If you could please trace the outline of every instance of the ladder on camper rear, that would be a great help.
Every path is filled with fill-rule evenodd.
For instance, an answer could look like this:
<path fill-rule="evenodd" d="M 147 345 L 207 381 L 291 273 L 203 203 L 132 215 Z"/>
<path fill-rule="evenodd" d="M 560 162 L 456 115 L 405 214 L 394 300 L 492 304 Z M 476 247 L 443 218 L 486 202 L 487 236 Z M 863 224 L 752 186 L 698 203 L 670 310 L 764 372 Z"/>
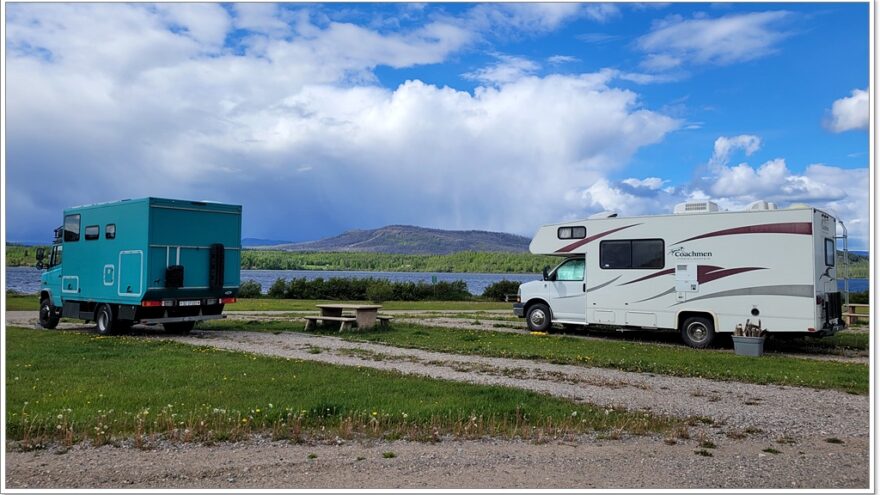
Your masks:
<path fill-rule="evenodd" d="M 835 236 L 835 240 L 843 240 L 843 270 L 844 292 L 844 304 L 849 306 L 849 288 L 848 284 L 849 272 L 848 239 L 847 229 L 842 221 L 838 220 L 839 223 L 842 229 L 842 235 L 838 236 Z"/>

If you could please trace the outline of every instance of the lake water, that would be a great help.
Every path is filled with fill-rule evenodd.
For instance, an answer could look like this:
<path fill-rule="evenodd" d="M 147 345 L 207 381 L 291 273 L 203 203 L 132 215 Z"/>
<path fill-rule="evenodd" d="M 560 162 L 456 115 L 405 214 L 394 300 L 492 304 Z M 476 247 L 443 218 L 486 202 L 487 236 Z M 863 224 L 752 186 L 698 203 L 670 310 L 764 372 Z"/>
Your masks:
<path fill-rule="evenodd" d="M 384 279 L 396 282 L 430 282 L 435 275 L 439 281 L 451 282 L 461 280 L 465 281 L 471 294 L 480 295 L 487 286 L 501 280 L 512 280 L 520 283 L 540 279 L 540 274 L 459 273 L 397 272 L 328 271 L 282 270 L 241 270 L 241 281 L 253 280 L 261 284 L 264 294 L 278 277 L 288 280 L 295 278 L 304 278 L 311 280 L 318 278 L 369 278 Z M 6 289 L 24 293 L 35 293 L 39 291 L 40 270 L 30 267 L 7 267 L 6 272 Z M 850 292 L 860 292 L 868 290 L 868 279 L 849 279 Z M 842 290 L 844 282 L 838 281 Z"/>

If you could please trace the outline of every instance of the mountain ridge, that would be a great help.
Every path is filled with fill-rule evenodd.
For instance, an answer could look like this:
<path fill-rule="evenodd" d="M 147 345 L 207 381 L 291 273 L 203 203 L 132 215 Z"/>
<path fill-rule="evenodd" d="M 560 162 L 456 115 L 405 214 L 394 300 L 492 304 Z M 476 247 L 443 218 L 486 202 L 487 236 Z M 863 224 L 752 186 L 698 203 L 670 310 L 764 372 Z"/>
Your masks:
<path fill-rule="evenodd" d="M 405 225 L 390 225 L 374 229 L 354 229 L 335 236 L 313 241 L 262 246 L 256 248 L 299 252 L 306 251 L 331 252 L 369 252 L 393 254 L 426 254 L 435 255 L 448 254 L 465 251 L 494 252 L 527 252 L 530 239 L 525 237 L 512 234 L 480 230 L 447 230 Z"/>

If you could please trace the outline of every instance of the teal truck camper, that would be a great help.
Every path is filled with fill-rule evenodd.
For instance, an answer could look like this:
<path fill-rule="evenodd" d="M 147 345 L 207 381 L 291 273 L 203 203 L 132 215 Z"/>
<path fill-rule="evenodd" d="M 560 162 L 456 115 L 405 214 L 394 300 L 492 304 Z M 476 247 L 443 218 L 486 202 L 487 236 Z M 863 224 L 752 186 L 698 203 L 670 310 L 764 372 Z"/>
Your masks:
<path fill-rule="evenodd" d="M 99 333 L 110 334 L 126 330 L 134 323 L 162 324 L 169 333 L 188 333 L 197 321 L 222 318 L 223 305 L 235 302 L 240 283 L 241 227 L 241 206 L 207 202 L 151 198 L 145 198 L 75 207 L 64 211 L 63 225 L 55 230 L 55 241 L 49 253 L 42 249 L 37 250 L 37 267 L 46 269 L 41 278 L 39 322 L 44 328 L 54 328 L 62 316 L 96 322 Z"/>

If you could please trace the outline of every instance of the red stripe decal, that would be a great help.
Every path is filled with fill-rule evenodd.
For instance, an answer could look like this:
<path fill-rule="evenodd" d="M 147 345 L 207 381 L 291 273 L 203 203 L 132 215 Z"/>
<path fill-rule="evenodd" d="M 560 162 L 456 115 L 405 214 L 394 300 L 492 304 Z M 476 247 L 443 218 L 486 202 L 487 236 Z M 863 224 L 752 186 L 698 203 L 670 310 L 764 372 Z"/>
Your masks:
<path fill-rule="evenodd" d="M 632 224 L 607 231 L 579 240 L 555 251 L 557 253 L 566 253 L 571 251 L 592 241 L 606 236 L 618 231 L 632 227 L 641 224 Z"/>
<path fill-rule="evenodd" d="M 718 279 L 723 278 L 740 273 L 757 270 L 766 269 L 759 267 L 746 267 L 725 269 L 705 270 L 707 271 L 700 270 L 704 266 L 698 266 L 698 283 L 703 284 Z"/>
<path fill-rule="evenodd" d="M 808 222 L 799 222 L 797 223 L 786 223 L 764 224 L 733 228 L 707 233 L 676 242 L 674 245 L 693 240 L 719 236 L 746 234 L 765 234 L 769 233 L 782 234 L 791 234 L 812 235 L 812 223 Z"/>
<path fill-rule="evenodd" d="M 660 276 L 674 273 L 675 269 L 674 268 L 670 268 L 642 277 L 620 285 L 627 285 Z"/>

